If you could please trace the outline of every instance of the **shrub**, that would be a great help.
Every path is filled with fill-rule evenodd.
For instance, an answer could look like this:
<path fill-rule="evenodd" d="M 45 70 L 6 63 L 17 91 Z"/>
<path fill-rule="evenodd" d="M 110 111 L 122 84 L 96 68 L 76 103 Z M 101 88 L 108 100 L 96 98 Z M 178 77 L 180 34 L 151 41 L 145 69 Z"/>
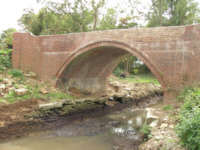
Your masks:
<path fill-rule="evenodd" d="M 116 76 L 121 77 L 119 76 L 125 72 L 119 67 L 118 67 L 114 70 L 113 74 Z"/>
<path fill-rule="evenodd" d="M 152 137 L 151 131 L 151 127 L 145 123 L 144 123 L 140 129 L 140 131 L 143 135 L 144 137 L 144 141 L 146 141 Z"/>
<path fill-rule="evenodd" d="M 179 116 L 179 122 L 176 128 L 177 133 L 180 138 L 181 144 L 185 146 L 188 150 L 199 150 L 200 148 L 200 88 L 194 88 L 192 89 L 188 89 L 183 92 L 179 98 L 179 99 L 181 98 L 184 100 L 184 104 L 182 105 L 181 110 Z"/>
<path fill-rule="evenodd" d="M 1 72 L 7 69 L 8 68 L 10 68 L 12 66 L 11 61 L 11 56 L 12 50 L 0 50 L 0 70 Z"/>
<path fill-rule="evenodd" d="M 11 70 L 7 73 L 13 77 L 23 79 L 24 77 L 23 72 L 19 70 L 15 69 L 13 69 Z"/>

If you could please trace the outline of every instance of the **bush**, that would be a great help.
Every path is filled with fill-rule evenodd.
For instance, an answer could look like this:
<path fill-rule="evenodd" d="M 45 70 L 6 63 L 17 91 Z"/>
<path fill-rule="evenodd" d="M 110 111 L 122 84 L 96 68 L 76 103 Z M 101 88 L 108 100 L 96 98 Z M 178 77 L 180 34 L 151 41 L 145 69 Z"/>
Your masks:
<path fill-rule="evenodd" d="M 23 79 L 24 77 L 23 72 L 21 70 L 13 69 L 11 70 L 7 73 L 13 77 Z"/>
<path fill-rule="evenodd" d="M 140 131 L 143 135 L 144 137 L 144 141 L 146 141 L 152 137 L 151 132 L 151 127 L 145 123 L 144 123 L 140 129 Z"/>
<path fill-rule="evenodd" d="M 0 71 L 2 71 L 6 70 L 6 69 L 11 67 L 12 66 L 11 62 L 11 58 L 12 50 L 0 50 Z"/>
<path fill-rule="evenodd" d="M 181 97 L 184 101 L 184 103 L 181 109 L 179 117 L 179 122 L 176 128 L 177 133 L 180 138 L 181 144 L 185 146 L 188 150 L 199 150 L 200 148 L 200 88 L 195 88 L 191 89 L 188 89 L 183 92 L 179 98 L 180 99 Z"/>
<path fill-rule="evenodd" d="M 118 67 L 114 70 L 113 74 L 118 77 L 121 77 L 119 76 L 125 72 L 121 69 L 119 68 L 121 67 Z"/>

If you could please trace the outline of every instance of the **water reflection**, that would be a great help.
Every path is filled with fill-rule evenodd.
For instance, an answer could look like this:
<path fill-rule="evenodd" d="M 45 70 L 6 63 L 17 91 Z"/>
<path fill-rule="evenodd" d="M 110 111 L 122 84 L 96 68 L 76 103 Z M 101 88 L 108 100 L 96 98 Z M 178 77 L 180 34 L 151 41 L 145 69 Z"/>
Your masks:
<path fill-rule="evenodd" d="M 78 121 L 74 123 L 55 130 L 44 133 L 30 137 L 25 138 L 0 144 L 0 150 L 85 150 L 132 150 L 137 149 L 138 144 L 143 141 L 141 133 L 138 132 L 143 123 L 145 122 L 147 113 L 146 110 L 140 109 L 132 109 L 128 108 L 124 110 L 116 112 L 106 116 L 99 118 L 86 119 L 82 121 Z"/>

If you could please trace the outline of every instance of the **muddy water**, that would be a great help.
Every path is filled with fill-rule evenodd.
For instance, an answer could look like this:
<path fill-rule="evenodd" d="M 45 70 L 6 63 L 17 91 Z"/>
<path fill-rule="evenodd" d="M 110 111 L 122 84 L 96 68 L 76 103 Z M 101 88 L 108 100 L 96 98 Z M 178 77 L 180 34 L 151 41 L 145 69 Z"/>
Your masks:
<path fill-rule="evenodd" d="M 0 150 L 85 150 L 137 150 L 138 145 L 143 141 L 143 135 L 139 132 L 140 128 L 146 120 L 147 112 L 145 109 L 138 109 L 134 107 L 130 107 L 125 109 L 121 111 L 117 111 L 113 113 L 97 118 L 89 118 L 77 121 L 71 124 L 67 124 L 63 126 L 50 131 L 41 132 L 39 133 L 35 133 L 27 137 L 15 140 L 4 143 L 0 143 Z"/>

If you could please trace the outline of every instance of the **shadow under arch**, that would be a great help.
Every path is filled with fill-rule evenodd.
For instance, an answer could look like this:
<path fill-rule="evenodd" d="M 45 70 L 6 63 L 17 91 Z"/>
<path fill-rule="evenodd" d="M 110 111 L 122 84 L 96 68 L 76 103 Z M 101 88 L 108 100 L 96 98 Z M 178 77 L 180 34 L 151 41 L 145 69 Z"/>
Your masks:
<path fill-rule="evenodd" d="M 98 41 L 87 44 L 73 51 L 73 52 L 67 59 L 56 74 L 56 86 L 67 87 L 69 91 L 76 93 L 80 93 L 88 95 L 104 92 L 106 84 L 107 77 L 112 73 L 114 68 L 116 67 L 119 62 L 118 59 L 127 54 L 131 54 L 141 60 L 147 66 L 157 79 L 160 83 L 163 89 L 166 87 L 162 74 L 159 70 L 145 54 L 145 53 L 138 50 L 123 42 L 110 40 L 104 41 Z"/>

